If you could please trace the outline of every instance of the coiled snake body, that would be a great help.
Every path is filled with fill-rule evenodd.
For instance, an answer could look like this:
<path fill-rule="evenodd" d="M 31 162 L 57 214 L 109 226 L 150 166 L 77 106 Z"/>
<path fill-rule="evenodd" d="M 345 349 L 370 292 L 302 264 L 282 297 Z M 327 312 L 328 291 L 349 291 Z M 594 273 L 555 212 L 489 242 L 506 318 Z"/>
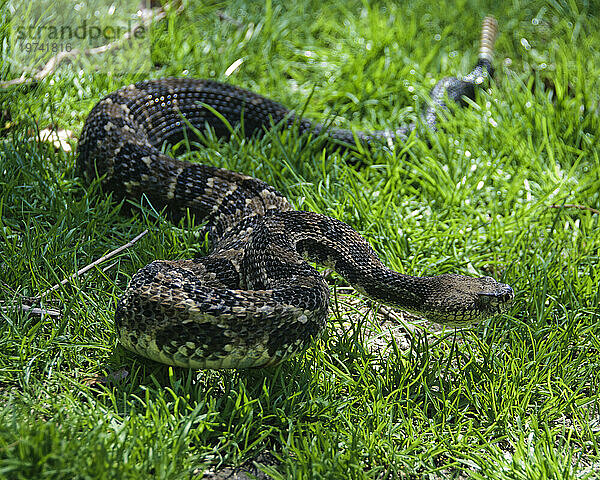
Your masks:
<path fill-rule="evenodd" d="M 181 161 L 165 155 L 159 150 L 163 142 L 174 143 L 182 138 L 187 123 L 202 129 L 208 123 L 220 136 L 230 133 L 212 112 L 212 108 L 235 126 L 243 116 L 245 134 L 259 134 L 272 123 L 297 124 L 301 131 L 318 131 L 342 144 L 352 146 L 356 140 L 375 145 L 377 138 L 400 139 L 414 127 L 409 125 L 394 132 L 355 133 L 345 130 L 329 130 L 306 119 L 299 119 L 280 104 L 240 88 L 211 81 L 173 78 L 143 82 L 122 88 L 100 101 L 92 110 L 84 126 L 78 148 L 78 167 L 88 182 L 100 176 L 104 188 L 121 197 L 137 199 L 144 193 L 154 205 L 179 213 L 187 209 L 205 220 L 212 251 L 208 256 L 189 260 L 154 261 L 136 273 L 118 303 L 115 319 L 119 340 L 125 347 L 151 359 L 174 365 L 197 368 L 240 368 L 273 365 L 299 351 L 325 327 L 330 297 L 326 281 L 307 261 L 330 265 L 360 292 L 376 300 L 442 323 L 463 324 L 501 312 L 513 298 L 512 288 L 489 277 L 475 278 L 451 274 L 429 277 L 405 276 L 385 267 L 367 242 L 352 228 L 338 220 L 317 213 L 294 210 L 283 195 L 261 180 L 228 170 Z M 425 113 L 425 122 L 435 128 L 435 108 L 442 106 L 446 96 L 460 102 L 463 95 L 472 96 L 475 87 L 491 70 L 491 48 L 496 25 L 488 20 L 484 30 L 480 60 L 471 74 L 461 79 L 442 79 L 432 92 L 433 107 Z"/>

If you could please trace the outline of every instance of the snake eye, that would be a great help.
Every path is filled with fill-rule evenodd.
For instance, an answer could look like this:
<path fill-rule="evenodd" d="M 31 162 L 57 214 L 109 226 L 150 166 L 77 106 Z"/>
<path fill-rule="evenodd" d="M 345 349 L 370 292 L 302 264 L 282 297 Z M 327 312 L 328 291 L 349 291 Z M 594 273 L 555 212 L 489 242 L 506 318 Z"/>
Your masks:
<path fill-rule="evenodd" d="M 498 296 L 496 293 L 492 293 L 482 292 L 477 294 L 478 296 L 479 301 L 486 304 L 491 303 L 495 298 L 496 300 Z"/>

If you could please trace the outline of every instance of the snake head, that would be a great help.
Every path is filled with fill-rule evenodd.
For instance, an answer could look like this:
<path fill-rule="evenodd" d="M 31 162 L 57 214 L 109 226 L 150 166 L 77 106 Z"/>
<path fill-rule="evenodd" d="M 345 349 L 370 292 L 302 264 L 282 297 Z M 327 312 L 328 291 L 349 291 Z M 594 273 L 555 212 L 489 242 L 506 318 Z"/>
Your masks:
<path fill-rule="evenodd" d="M 452 325 L 466 325 L 473 322 L 483 320 L 506 310 L 511 304 L 514 298 L 514 291 L 509 285 L 498 282 L 490 276 L 477 278 L 454 274 L 444 274 L 430 279 L 436 284 L 435 292 L 430 297 L 426 299 L 423 306 L 426 310 L 423 316 L 437 323 Z"/>
<path fill-rule="evenodd" d="M 484 291 L 478 292 L 478 301 L 482 310 L 486 309 L 493 313 L 500 313 L 506 310 L 511 305 L 514 298 L 514 291 L 509 285 L 498 282 L 491 277 L 483 277 L 479 279 L 484 285 Z"/>

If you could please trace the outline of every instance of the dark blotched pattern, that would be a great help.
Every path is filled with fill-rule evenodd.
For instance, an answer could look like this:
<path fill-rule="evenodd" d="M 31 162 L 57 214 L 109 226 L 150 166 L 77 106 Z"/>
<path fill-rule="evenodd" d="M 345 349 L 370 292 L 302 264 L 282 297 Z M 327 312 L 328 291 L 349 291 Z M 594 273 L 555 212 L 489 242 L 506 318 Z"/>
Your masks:
<path fill-rule="evenodd" d="M 380 139 L 400 141 L 413 129 L 412 125 L 402 126 L 394 132 L 358 132 L 333 129 L 323 133 L 324 126 L 297 117 L 280 104 L 240 88 L 211 81 L 173 78 L 144 82 L 122 88 L 97 103 L 85 123 L 78 149 L 78 167 L 88 183 L 100 176 L 103 188 L 120 198 L 139 199 L 144 193 L 157 208 L 164 208 L 175 216 L 183 216 L 188 208 L 197 220 L 204 219 L 212 250 L 207 257 L 189 260 L 156 261 L 137 271 L 118 303 L 115 319 L 119 338 L 124 346 L 140 354 L 164 363 L 195 368 L 237 368 L 273 365 L 303 349 L 325 326 L 329 301 L 328 285 L 308 261 L 331 266 L 360 292 L 376 300 L 415 313 L 441 323 L 463 324 L 501 312 L 514 297 L 511 288 L 492 279 L 450 275 L 415 277 L 400 274 L 385 267 L 366 241 L 351 227 L 335 219 L 312 212 L 294 211 L 284 196 L 260 180 L 239 173 L 174 159 L 161 153 L 161 145 L 194 136 L 192 127 L 202 130 L 208 125 L 221 137 L 230 133 L 214 110 L 235 127 L 243 120 L 243 134 L 258 135 L 273 124 L 297 125 L 301 132 L 312 131 L 327 135 L 338 148 L 352 147 L 356 139 L 369 145 Z M 435 129 L 435 109 L 443 107 L 446 98 L 461 102 L 463 94 L 472 97 L 474 89 L 491 70 L 491 63 L 484 57 L 470 75 L 462 79 L 443 79 L 432 91 L 433 103 L 424 114 L 428 125 Z"/>

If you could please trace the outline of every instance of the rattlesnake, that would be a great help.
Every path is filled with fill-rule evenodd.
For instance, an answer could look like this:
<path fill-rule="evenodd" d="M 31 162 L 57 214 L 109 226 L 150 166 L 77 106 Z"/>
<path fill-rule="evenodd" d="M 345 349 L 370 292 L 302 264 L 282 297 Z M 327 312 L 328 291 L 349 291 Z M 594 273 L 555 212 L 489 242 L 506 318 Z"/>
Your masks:
<path fill-rule="evenodd" d="M 361 293 L 386 304 L 421 315 L 439 323 L 464 324 L 502 312 L 514 298 L 512 288 L 489 277 L 477 278 L 451 274 L 429 277 L 405 276 L 385 267 L 367 242 L 353 229 L 339 220 L 317 213 L 295 210 L 283 195 L 259 179 L 215 167 L 182 161 L 160 153 L 161 145 L 182 139 L 189 125 L 202 129 L 208 123 L 218 136 L 230 134 L 222 120 L 237 126 L 243 118 L 243 130 L 247 136 L 258 135 L 273 123 L 323 135 L 342 148 L 352 147 L 356 140 L 375 147 L 379 139 L 402 140 L 415 126 L 410 124 L 394 131 L 358 132 L 328 128 L 300 117 L 272 100 L 234 86 L 207 80 L 169 78 L 142 82 L 122 88 L 100 101 L 92 110 L 85 123 L 78 147 L 78 167 L 88 183 L 100 176 L 103 188 L 121 198 L 139 199 L 143 193 L 155 206 L 180 214 L 187 210 L 206 221 L 206 229 L 212 249 L 208 256 L 189 260 L 157 260 L 138 271 L 118 302 L 115 319 L 119 340 L 125 347 L 151 359 L 174 365 L 197 368 L 237 368 L 273 365 L 303 349 L 325 326 L 330 295 L 325 279 L 308 261 L 331 266 Z M 424 114 L 425 123 L 435 129 L 436 113 L 448 97 L 461 103 L 463 95 L 473 97 L 475 86 L 492 73 L 491 50 L 497 27 L 494 20 L 485 19 L 479 61 L 468 77 L 441 80 L 432 91 L 432 105 Z"/>

